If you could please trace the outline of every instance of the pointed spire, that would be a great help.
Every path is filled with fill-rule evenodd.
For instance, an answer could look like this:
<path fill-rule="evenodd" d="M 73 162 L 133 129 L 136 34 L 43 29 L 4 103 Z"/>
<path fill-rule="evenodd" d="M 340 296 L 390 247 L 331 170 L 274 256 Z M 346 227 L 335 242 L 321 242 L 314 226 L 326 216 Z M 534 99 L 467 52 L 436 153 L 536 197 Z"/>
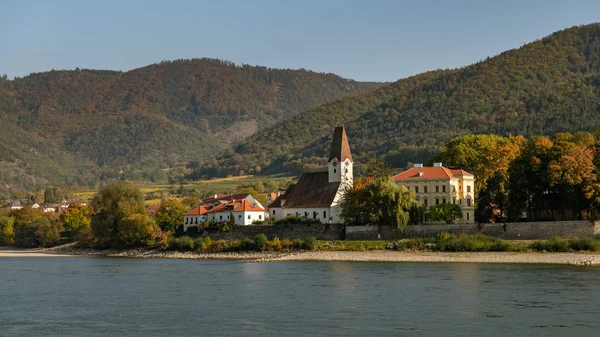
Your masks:
<path fill-rule="evenodd" d="M 331 151 L 329 157 L 330 162 L 333 158 L 337 158 L 339 162 L 340 161 L 344 161 L 346 159 L 350 159 L 352 162 L 352 158 L 347 136 L 345 130 L 343 126 L 339 127 L 336 127 L 333 137 Z"/>

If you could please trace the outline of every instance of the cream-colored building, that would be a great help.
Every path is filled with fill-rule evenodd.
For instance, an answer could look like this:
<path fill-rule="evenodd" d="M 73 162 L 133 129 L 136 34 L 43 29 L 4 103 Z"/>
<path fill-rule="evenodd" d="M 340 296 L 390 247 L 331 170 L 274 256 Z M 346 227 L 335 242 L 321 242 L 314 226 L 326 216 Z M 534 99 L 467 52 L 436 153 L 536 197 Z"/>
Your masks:
<path fill-rule="evenodd" d="M 471 174 L 461 169 L 450 169 L 443 167 L 442 163 L 434 163 L 433 167 L 425 167 L 421 164 L 415 164 L 413 168 L 392 177 L 395 182 L 408 188 L 409 190 L 414 191 L 417 201 L 423 204 L 427 209 L 432 206 L 445 203 L 459 204 L 463 215 L 463 219 L 456 219 L 456 223 L 475 223 L 474 212 L 474 176 Z"/>

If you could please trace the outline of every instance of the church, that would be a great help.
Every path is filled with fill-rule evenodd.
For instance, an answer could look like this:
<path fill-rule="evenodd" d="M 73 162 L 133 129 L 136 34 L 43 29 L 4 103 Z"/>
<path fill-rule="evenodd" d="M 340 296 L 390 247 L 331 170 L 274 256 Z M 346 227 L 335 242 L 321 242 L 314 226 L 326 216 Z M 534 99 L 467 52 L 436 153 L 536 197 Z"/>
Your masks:
<path fill-rule="evenodd" d="M 328 171 L 303 173 L 297 183 L 289 186 L 285 193 L 281 195 L 270 205 L 269 210 L 271 218 L 281 219 L 290 216 L 296 216 L 319 220 L 322 223 L 343 223 L 340 214 L 341 210 L 339 205 L 346 190 L 353 186 L 353 162 L 347 136 L 344 127 L 337 127 L 334 132 L 331 149 L 328 160 Z"/>

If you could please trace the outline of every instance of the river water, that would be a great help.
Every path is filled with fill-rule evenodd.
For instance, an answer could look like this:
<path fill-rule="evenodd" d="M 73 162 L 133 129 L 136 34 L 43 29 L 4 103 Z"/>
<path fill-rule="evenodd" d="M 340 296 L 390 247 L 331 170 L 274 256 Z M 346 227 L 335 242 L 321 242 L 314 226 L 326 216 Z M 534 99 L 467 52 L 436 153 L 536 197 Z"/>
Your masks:
<path fill-rule="evenodd" d="M 0 258 L 0 336 L 562 336 L 600 336 L 600 268 L 541 265 L 313 262 L 251 263 L 240 261 L 103 258 Z"/>

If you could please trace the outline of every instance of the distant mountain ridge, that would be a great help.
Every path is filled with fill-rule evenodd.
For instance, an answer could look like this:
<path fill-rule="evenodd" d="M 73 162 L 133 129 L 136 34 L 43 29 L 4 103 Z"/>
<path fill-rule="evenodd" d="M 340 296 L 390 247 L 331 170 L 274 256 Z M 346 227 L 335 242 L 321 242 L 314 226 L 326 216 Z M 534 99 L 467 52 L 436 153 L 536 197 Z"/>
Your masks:
<path fill-rule="evenodd" d="M 96 70 L 49 71 L 11 80 L 0 78 L 0 117 L 3 121 L 0 134 L 0 192 L 14 185 L 30 189 L 47 184 L 83 184 L 92 185 L 100 179 L 121 178 L 167 180 L 165 170 L 184 162 L 209 160 L 215 155 L 260 130 L 316 105 L 351 94 L 372 91 L 383 83 L 359 82 L 333 75 L 301 70 L 277 69 L 246 65 L 238 66 L 230 62 L 212 59 L 193 59 L 163 62 L 125 72 Z"/>
<path fill-rule="evenodd" d="M 258 132 L 224 153 L 194 172 L 190 177 L 222 176 L 261 167 L 262 172 L 309 171 L 324 165 L 326 160 L 328 139 L 335 126 L 345 125 L 355 159 L 360 162 L 373 153 L 383 155 L 396 167 L 403 167 L 409 162 L 423 162 L 435 154 L 449 138 L 470 133 L 485 133 L 533 135 L 563 132 L 592 131 L 600 126 L 600 24 L 574 27 L 554 33 L 544 38 L 460 69 L 432 71 L 397 81 L 368 93 L 357 94 L 322 104 Z"/>

